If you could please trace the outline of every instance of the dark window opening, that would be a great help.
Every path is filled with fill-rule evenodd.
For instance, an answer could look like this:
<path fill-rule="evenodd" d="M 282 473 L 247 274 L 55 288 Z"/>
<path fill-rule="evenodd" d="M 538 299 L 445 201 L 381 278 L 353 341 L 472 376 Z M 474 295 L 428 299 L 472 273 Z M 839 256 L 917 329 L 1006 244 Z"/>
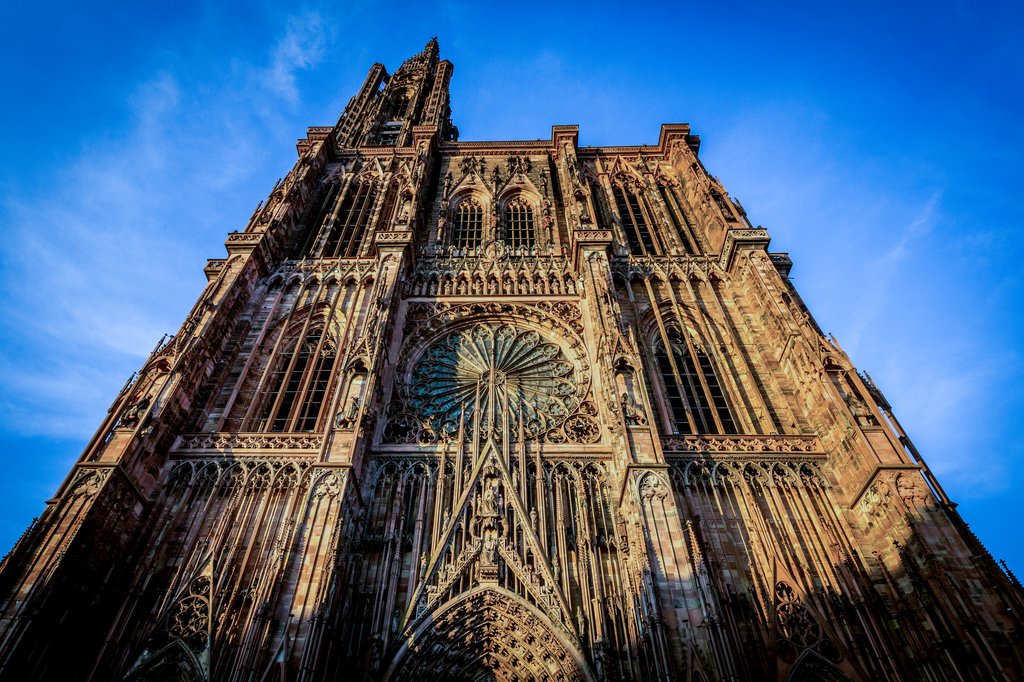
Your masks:
<path fill-rule="evenodd" d="M 351 184 L 334 217 L 329 236 L 321 253 L 325 258 L 358 257 L 372 213 L 376 197 L 376 186 L 370 181 Z"/>
<path fill-rule="evenodd" d="M 481 245 L 483 236 L 483 208 L 473 200 L 467 200 L 459 203 L 456 208 L 453 223 L 451 244 L 460 249 L 468 249 L 475 248 Z"/>
<path fill-rule="evenodd" d="M 613 192 L 629 247 L 632 253 L 640 255 L 657 255 L 658 251 L 655 246 L 654 239 L 640 203 L 640 198 L 634 190 L 617 186 L 613 186 Z"/>
<path fill-rule="evenodd" d="M 671 359 L 663 343 L 659 342 L 654 352 L 658 371 L 664 387 L 664 399 L 673 433 L 686 435 L 716 433 L 737 433 L 725 394 L 717 375 L 711 357 L 702 349 L 689 347 L 679 328 L 671 327 L 667 330 Z"/>
<path fill-rule="evenodd" d="M 535 230 L 533 209 L 526 201 L 520 198 L 516 198 L 507 204 L 505 211 L 505 216 L 506 231 L 509 244 L 514 248 L 525 247 L 529 248 L 535 246 Z"/>

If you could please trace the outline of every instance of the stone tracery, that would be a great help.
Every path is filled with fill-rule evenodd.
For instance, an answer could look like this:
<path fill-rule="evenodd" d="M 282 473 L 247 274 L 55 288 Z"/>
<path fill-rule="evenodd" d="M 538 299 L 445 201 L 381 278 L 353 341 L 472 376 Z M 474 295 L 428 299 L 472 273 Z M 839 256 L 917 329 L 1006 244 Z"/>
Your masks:
<path fill-rule="evenodd" d="M 509 419 L 510 433 L 518 433 L 521 427 L 529 438 L 561 425 L 579 406 L 586 384 L 558 345 L 546 340 L 535 330 L 521 330 L 510 324 L 480 324 L 468 329 L 455 331 L 437 341 L 421 356 L 414 369 L 410 391 L 411 405 L 438 433 L 451 434 L 459 429 L 461 420 L 479 418 L 479 427 L 485 432 L 502 430 L 501 419 Z"/>

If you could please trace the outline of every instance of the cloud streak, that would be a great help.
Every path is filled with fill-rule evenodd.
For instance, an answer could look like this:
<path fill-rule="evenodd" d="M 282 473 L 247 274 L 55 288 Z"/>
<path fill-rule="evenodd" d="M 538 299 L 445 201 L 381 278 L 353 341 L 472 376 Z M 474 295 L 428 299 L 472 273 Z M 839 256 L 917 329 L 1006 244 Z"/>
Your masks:
<path fill-rule="evenodd" d="M 324 55 L 326 38 L 326 34 L 322 18 L 318 13 L 310 13 L 297 17 L 292 17 L 287 20 L 285 34 L 274 46 L 270 65 L 261 72 L 259 80 L 264 87 L 277 95 L 293 106 L 299 102 L 299 93 L 296 81 L 298 72 L 310 69 L 315 66 Z"/>
<path fill-rule="evenodd" d="M 123 132 L 110 132 L 92 139 L 52 175 L 52 181 L 34 191 L 10 191 L 0 198 L 0 213 L 8 230 L 2 253 L 5 264 L 2 279 L 8 295 L 0 305 L 0 327 L 9 341 L 0 350 L 0 386 L 5 396 L 1 430 L 11 433 L 63 437 L 86 437 L 95 426 L 99 406 L 105 406 L 163 333 L 175 330 L 204 284 L 199 268 L 205 257 L 218 255 L 221 236 L 246 218 L 251 206 L 243 206 L 238 197 L 262 195 L 267 176 L 281 171 L 279 162 L 268 172 L 259 167 L 270 160 L 252 141 L 281 134 L 272 129 L 276 122 L 251 107 L 246 84 L 264 79 L 277 103 L 295 104 L 300 98 L 294 74 L 315 64 L 325 50 L 325 33 L 319 15 L 309 14 L 286 19 L 282 36 L 267 53 L 264 65 L 250 65 L 228 86 L 215 80 L 183 87 L 175 69 L 160 68 L 136 86 L 127 98 L 127 125 Z"/>

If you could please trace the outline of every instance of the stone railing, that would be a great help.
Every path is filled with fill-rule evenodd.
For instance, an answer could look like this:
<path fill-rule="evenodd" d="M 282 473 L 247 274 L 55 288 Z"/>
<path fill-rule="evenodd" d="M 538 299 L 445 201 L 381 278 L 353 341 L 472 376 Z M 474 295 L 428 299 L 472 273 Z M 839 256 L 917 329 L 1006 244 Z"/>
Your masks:
<path fill-rule="evenodd" d="M 237 455 L 267 454 L 271 453 L 305 455 L 318 451 L 323 443 L 323 435 L 296 433 L 288 434 L 252 433 L 236 433 L 216 432 L 218 433 L 180 434 L 171 451 L 178 455 L 215 453 Z"/>
<path fill-rule="evenodd" d="M 735 435 L 666 436 L 661 439 L 662 447 L 667 455 L 691 457 L 698 456 L 733 456 L 746 455 L 755 456 L 824 455 L 823 451 L 817 437 L 813 435 L 772 435 L 744 434 Z"/>

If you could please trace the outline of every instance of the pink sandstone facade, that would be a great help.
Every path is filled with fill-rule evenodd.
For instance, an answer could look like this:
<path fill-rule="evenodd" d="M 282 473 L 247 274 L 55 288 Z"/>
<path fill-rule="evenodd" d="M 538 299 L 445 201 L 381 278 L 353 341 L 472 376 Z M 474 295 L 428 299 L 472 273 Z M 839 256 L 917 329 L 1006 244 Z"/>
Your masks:
<path fill-rule="evenodd" d="M 454 70 L 433 41 L 391 75 L 377 63 L 335 126 L 311 128 L 298 143 L 298 161 L 240 232 L 227 235 L 227 258 L 207 262 L 207 287 L 177 334 L 160 344 L 123 392 L 46 510 L 0 565 L 0 678 L 13 680 L 248 681 L 287 680 L 1022 680 L 1022 590 L 972 535 L 900 426 L 881 392 L 817 326 L 788 279 L 789 261 L 698 160 L 700 141 L 687 125 L 665 125 L 653 146 L 578 147 L 576 126 L 554 126 L 549 141 L 461 142 L 450 118 L 448 84 Z"/>

